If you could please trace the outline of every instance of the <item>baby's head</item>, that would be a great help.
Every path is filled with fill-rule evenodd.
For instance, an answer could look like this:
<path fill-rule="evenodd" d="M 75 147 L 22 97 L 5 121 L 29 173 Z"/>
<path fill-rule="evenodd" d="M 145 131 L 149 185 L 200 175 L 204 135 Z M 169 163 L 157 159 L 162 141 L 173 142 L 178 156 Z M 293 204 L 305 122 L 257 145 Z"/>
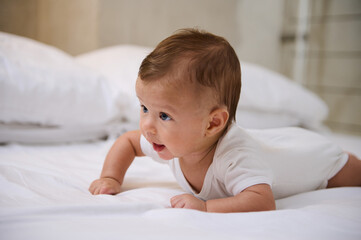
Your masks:
<path fill-rule="evenodd" d="M 214 102 L 214 108 L 219 107 L 226 107 L 229 115 L 226 127 L 235 119 L 236 112 L 241 90 L 241 74 L 240 63 L 234 50 L 227 40 L 223 38 L 204 31 L 193 29 L 183 29 L 178 31 L 173 35 L 163 40 L 143 61 L 139 70 L 139 78 L 145 82 L 150 82 L 162 79 L 167 79 L 168 84 L 178 87 L 185 86 L 189 88 L 194 88 L 188 90 L 195 91 L 199 101 L 202 98 L 206 98 L 208 102 Z M 204 91 L 206 89 L 211 91 Z"/>
<path fill-rule="evenodd" d="M 216 142 L 228 126 L 235 118 L 235 114 L 240 94 L 241 82 L 240 64 L 234 50 L 225 39 L 212 34 L 192 29 L 184 29 L 162 41 L 143 61 L 140 67 L 139 74 L 136 85 L 136 91 L 142 107 L 140 122 L 140 127 L 142 134 L 153 146 L 161 158 L 168 159 L 187 156 L 204 151 Z"/>

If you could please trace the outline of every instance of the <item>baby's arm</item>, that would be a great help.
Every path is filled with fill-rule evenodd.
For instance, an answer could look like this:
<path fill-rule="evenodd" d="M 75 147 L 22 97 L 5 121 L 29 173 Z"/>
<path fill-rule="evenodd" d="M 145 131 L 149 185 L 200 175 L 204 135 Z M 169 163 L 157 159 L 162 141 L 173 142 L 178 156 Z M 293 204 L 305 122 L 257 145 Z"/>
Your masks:
<path fill-rule="evenodd" d="M 140 146 L 140 138 L 141 134 L 139 130 L 128 132 L 119 137 L 115 142 L 108 153 L 104 163 L 100 178 L 92 182 L 88 190 L 94 195 L 99 194 L 116 194 L 120 192 L 120 186 L 122 185 L 125 174 L 127 170 L 133 161 L 136 156 L 144 156 Z"/>
<path fill-rule="evenodd" d="M 192 195 L 186 194 L 176 196 L 171 199 L 171 203 L 172 207 L 177 208 L 187 208 L 210 212 L 243 212 L 260 211 L 275 210 L 275 201 L 270 186 L 266 184 L 259 184 L 247 188 L 240 193 L 233 197 L 204 201 L 198 199 Z"/>

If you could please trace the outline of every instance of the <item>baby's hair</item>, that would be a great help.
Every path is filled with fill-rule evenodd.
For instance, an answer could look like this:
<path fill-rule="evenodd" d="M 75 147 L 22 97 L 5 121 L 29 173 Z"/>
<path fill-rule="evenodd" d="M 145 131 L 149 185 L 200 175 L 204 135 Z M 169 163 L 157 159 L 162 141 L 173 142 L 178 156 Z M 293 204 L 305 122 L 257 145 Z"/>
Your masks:
<path fill-rule="evenodd" d="M 235 120 L 235 115 L 241 91 L 241 74 L 240 63 L 234 50 L 227 40 L 222 37 L 203 31 L 196 29 L 181 29 L 174 34 L 160 42 L 157 46 L 142 62 L 139 71 L 139 75 L 140 79 L 146 82 L 159 79 L 169 74 L 181 73 L 181 77 L 174 80 L 177 81 L 184 81 L 188 80 L 199 84 L 202 86 L 211 88 L 219 105 L 227 107 L 229 115 L 229 120 Z M 227 126 L 232 122 L 228 121 Z"/>

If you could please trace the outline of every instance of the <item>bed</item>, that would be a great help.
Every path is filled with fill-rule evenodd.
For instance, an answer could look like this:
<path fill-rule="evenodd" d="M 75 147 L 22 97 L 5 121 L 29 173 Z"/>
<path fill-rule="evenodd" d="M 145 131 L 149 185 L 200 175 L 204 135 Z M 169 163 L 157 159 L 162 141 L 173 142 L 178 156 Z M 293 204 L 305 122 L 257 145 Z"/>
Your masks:
<path fill-rule="evenodd" d="M 137 158 L 127 172 L 122 192 L 116 196 L 104 195 L 93 196 L 88 191 L 89 184 L 99 176 L 105 156 L 115 138 L 125 131 L 137 128 L 139 106 L 134 93 L 134 83 L 140 62 L 151 49 L 132 45 L 120 45 L 94 51 L 79 56 L 73 57 L 53 47 L 25 38 L 0 32 L 0 239 L 206 239 L 361 239 L 361 187 L 349 187 L 321 190 L 304 193 L 275 201 L 278 210 L 266 212 L 219 214 L 182 209 L 171 209 L 169 200 L 172 196 L 183 193 L 166 165 L 155 162 L 147 157 Z M 328 109 L 325 103 L 313 93 L 290 81 L 285 77 L 256 65 L 242 61 L 243 86 L 241 99 L 237 112 L 238 124 L 248 128 L 267 128 L 289 126 L 298 126 L 320 132 L 339 144 L 346 150 L 361 156 L 361 137 L 332 133 L 322 123 L 327 116 Z"/>

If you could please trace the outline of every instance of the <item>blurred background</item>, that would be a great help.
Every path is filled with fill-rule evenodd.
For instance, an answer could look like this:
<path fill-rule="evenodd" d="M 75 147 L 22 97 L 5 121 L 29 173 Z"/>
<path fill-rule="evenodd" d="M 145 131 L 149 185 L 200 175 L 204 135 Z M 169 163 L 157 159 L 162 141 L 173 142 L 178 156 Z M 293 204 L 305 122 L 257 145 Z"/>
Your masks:
<path fill-rule="evenodd" d="M 54 46 L 74 55 L 117 44 L 132 44 L 153 47 L 160 41 L 180 28 L 191 27 L 198 27 L 224 37 L 232 44 L 241 60 L 255 63 L 280 73 L 288 77 L 319 95 L 329 106 L 330 112 L 325 124 L 335 131 L 361 135 L 361 0 L 355 0 L 196 0 L 0 0 L 0 31 L 7 32 L 31 38 Z"/>

